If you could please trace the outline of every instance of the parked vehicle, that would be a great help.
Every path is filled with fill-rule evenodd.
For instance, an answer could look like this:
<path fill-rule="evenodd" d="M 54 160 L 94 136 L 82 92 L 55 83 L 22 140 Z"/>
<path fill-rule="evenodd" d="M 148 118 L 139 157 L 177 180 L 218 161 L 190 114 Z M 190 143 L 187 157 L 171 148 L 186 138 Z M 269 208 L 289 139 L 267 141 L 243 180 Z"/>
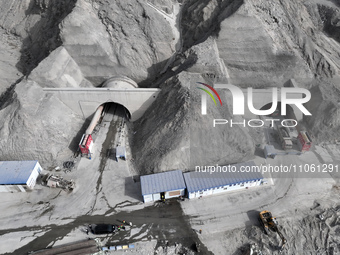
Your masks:
<path fill-rule="evenodd" d="M 51 174 L 48 174 L 48 175 L 44 177 L 43 182 L 44 182 L 46 186 L 53 188 L 60 188 L 66 191 L 71 192 L 75 187 L 75 182 L 72 180 L 67 180 L 60 176 Z"/>
<path fill-rule="evenodd" d="M 265 234 L 268 235 L 269 230 L 270 230 L 277 233 L 281 240 L 281 243 L 280 252 L 282 252 L 287 242 L 287 240 L 283 235 L 279 228 L 278 223 L 275 217 L 272 216 L 271 212 L 265 210 L 259 213 L 259 220 L 263 228 Z"/>
<path fill-rule="evenodd" d="M 89 228 L 92 234 L 107 234 L 112 233 L 118 230 L 116 225 L 108 224 L 97 224 L 95 225 L 89 225 Z"/>
<path fill-rule="evenodd" d="M 293 147 L 293 145 L 292 140 L 289 133 L 289 129 L 286 127 L 279 125 L 277 125 L 277 129 L 279 136 L 282 147 L 285 150 L 294 148 Z"/>
<path fill-rule="evenodd" d="M 301 152 L 304 152 L 309 151 L 312 145 L 312 140 L 310 136 L 307 132 L 308 131 L 300 131 L 298 137 L 298 145 Z"/>

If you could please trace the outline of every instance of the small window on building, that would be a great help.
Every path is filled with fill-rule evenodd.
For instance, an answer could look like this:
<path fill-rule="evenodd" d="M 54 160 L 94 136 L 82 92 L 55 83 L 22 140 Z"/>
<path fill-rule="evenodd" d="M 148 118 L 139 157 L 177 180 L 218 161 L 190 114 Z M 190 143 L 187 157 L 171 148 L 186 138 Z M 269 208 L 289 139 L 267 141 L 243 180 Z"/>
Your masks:
<path fill-rule="evenodd" d="M 243 187 L 244 185 L 244 183 L 240 183 L 240 186 Z"/>

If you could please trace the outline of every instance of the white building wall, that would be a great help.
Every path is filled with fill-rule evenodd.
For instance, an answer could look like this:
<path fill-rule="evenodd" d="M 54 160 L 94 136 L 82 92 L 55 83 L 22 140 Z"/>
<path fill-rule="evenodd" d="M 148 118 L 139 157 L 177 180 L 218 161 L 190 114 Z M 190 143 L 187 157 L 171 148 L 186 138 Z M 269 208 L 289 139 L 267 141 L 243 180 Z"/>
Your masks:
<path fill-rule="evenodd" d="M 155 193 L 157 194 L 153 194 L 153 201 L 157 201 L 160 200 L 160 193 Z"/>
<path fill-rule="evenodd" d="M 222 187 L 211 188 L 207 190 L 203 190 L 195 192 L 189 192 L 188 197 L 190 198 L 188 199 L 203 197 L 203 196 L 207 196 L 213 194 L 225 193 L 225 192 L 237 190 L 244 189 L 251 187 L 259 186 L 261 184 L 261 180 L 257 180 L 259 181 L 251 181 L 240 183 L 239 184 L 222 186 Z"/>
<path fill-rule="evenodd" d="M 188 192 L 188 198 L 191 199 L 195 198 L 196 197 L 194 192 Z"/>
<path fill-rule="evenodd" d="M 185 189 L 180 189 L 182 190 L 169 191 L 165 192 L 165 199 L 173 198 L 175 197 L 184 196 L 185 192 Z M 172 194 L 174 193 L 180 193 L 178 194 Z"/>
<path fill-rule="evenodd" d="M 39 163 L 37 162 L 33 170 L 32 171 L 32 172 L 27 181 L 26 184 L 30 189 L 33 189 L 36 183 L 37 178 L 38 178 L 42 170 L 42 169 Z"/>
<path fill-rule="evenodd" d="M 18 189 L 22 192 L 26 192 L 25 188 L 21 185 L 17 185 Z"/>
<path fill-rule="evenodd" d="M 26 191 L 22 185 L 0 185 L 0 193 L 13 193 L 22 192 L 26 192 Z"/>
<path fill-rule="evenodd" d="M 217 194 L 225 192 L 229 189 L 229 186 L 225 187 L 219 187 L 213 188 L 212 193 L 213 194 Z"/>
<path fill-rule="evenodd" d="M 144 203 L 152 202 L 153 201 L 153 197 L 152 194 L 148 194 L 150 195 L 144 195 L 143 197 Z"/>
<path fill-rule="evenodd" d="M 184 196 L 185 194 L 185 189 L 181 189 L 179 190 L 169 191 L 165 192 L 165 199 L 167 199 L 177 197 Z M 157 193 L 153 194 L 145 195 L 144 194 L 143 199 L 145 203 L 157 201 L 161 200 L 160 193 Z M 175 193 L 177 194 L 174 194 Z"/>

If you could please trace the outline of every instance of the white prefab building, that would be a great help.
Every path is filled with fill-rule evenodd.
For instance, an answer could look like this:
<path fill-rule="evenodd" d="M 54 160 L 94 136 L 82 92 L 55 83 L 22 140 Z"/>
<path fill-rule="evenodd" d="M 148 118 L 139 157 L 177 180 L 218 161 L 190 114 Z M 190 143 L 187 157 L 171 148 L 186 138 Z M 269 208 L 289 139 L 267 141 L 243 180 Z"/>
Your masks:
<path fill-rule="evenodd" d="M 242 172 L 242 170 L 247 169 L 256 168 L 255 162 L 249 162 L 232 165 L 233 169 L 237 172 L 217 172 L 213 173 L 207 172 L 190 172 L 184 173 L 184 177 L 188 193 L 189 199 L 202 197 L 205 196 L 240 189 L 244 189 L 260 185 L 263 178 L 262 174 L 259 172 Z"/>
<path fill-rule="evenodd" d="M 42 170 L 42 169 L 38 161 L 0 161 L 0 192 L 14 192 L 18 191 L 25 192 L 25 188 L 33 189 L 36 183 L 38 177 Z"/>
<path fill-rule="evenodd" d="M 142 194 L 145 203 L 156 201 L 163 199 L 167 199 L 175 197 L 184 196 L 185 192 L 185 188 L 186 188 L 182 172 L 181 170 L 172 171 L 154 174 L 142 176 L 140 177 Z"/>

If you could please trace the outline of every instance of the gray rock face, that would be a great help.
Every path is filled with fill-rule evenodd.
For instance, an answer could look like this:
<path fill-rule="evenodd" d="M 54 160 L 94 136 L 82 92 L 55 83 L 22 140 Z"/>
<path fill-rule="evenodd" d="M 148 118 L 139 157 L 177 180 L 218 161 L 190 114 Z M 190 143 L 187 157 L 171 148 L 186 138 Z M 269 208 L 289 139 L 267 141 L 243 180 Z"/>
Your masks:
<path fill-rule="evenodd" d="M 261 88 L 271 86 L 281 87 L 289 79 L 293 77 L 303 81 L 311 77 L 325 78 L 337 75 L 339 58 L 334 58 L 339 50 L 334 43 L 328 40 L 324 33 L 321 3 L 308 5 L 298 1 L 282 1 L 278 2 L 264 1 L 186 1 L 183 7 L 181 24 L 182 30 L 182 38 L 184 49 L 188 49 L 185 55 L 195 55 L 197 62 L 186 70 L 199 73 L 216 80 L 226 80 L 242 87 L 249 87 Z M 141 163 L 141 169 L 148 169 L 155 171 L 166 169 L 186 168 L 190 165 L 189 158 L 198 163 L 232 163 L 241 160 L 246 160 L 254 149 L 253 139 L 244 133 L 248 131 L 235 129 L 212 131 L 206 141 L 201 131 L 209 131 L 208 123 L 202 122 L 201 115 L 190 113 L 188 102 L 179 94 L 186 93 L 193 99 L 193 94 L 186 90 L 183 81 L 172 80 L 161 87 L 166 94 L 161 94 L 161 99 L 153 111 L 146 115 L 142 122 L 137 124 L 138 128 L 135 140 L 137 161 Z M 338 137 L 336 130 L 338 126 L 338 103 L 334 100 L 327 102 L 311 99 L 313 117 L 305 120 L 312 126 L 316 136 L 326 140 L 330 137 Z M 168 118 L 160 122 L 161 112 L 165 113 L 170 110 L 159 105 L 170 99 L 179 108 L 171 110 L 179 114 Z M 170 64 L 172 74 L 177 74 L 185 62 L 179 59 Z M 212 149 L 204 151 L 204 147 L 210 141 L 216 142 L 216 146 L 220 151 Z M 192 147 L 198 147 L 202 150 L 195 153 L 189 153 L 188 140 Z M 214 115 L 223 118 L 231 117 L 221 112 Z M 327 8 L 331 8 L 334 14 L 337 7 L 330 3 Z M 300 11 L 301 19 L 296 19 L 296 10 Z M 323 87 L 328 85 L 315 81 L 316 85 Z M 331 115 L 325 116 L 323 111 L 330 111 Z M 336 24 L 334 16 L 330 24 Z M 298 85 L 310 87 L 302 82 Z M 320 45 L 326 45 L 327 51 Z M 328 131 L 324 131 L 326 122 Z M 169 93 L 170 88 L 176 92 Z M 200 128 L 195 128 L 198 122 Z"/>
<path fill-rule="evenodd" d="M 68 147 L 74 136 L 74 132 L 69 130 L 77 131 L 83 123 L 83 119 L 76 115 L 66 106 L 53 96 L 45 96 L 42 88 L 32 81 L 23 81 L 16 86 L 10 104 L 0 111 L 0 118 L 6 121 L 0 123 L 0 135 L 1 139 L 0 144 L 1 148 L 0 153 L 2 160 L 30 160 L 35 159 L 40 161 L 47 165 L 53 165 L 58 157 L 62 157 L 64 152 L 70 156 L 70 150 Z"/>
<path fill-rule="evenodd" d="M 332 55 L 337 54 L 339 50 L 329 41 L 324 33 L 323 27 L 322 14 L 320 11 L 320 6 L 328 6 L 335 12 L 338 7 L 329 1 L 313 1 L 309 2 L 293 1 L 282 1 L 278 3 L 270 1 L 250 1 L 248 12 L 259 19 L 272 39 L 274 45 L 277 49 L 292 53 L 298 58 L 296 69 L 300 69 L 300 77 L 331 77 L 337 74 L 339 58 L 333 58 Z"/>
<path fill-rule="evenodd" d="M 240 1 L 217 0 L 213 1 L 187 1 L 183 8 L 182 30 L 184 47 L 188 48 L 205 40 L 210 36 L 216 38 L 218 52 L 226 67 L 231 81 L 235 84 L 246 87 L 251 86 L 256 87 L 281 86 L 290 77 L 309 78 L 314 76 L 321 77 L 331 77 L 337 74 L 339 63 L 337 56 L 339 50 L 331 41 L 327 40 L 324 31 L 331 35 L 336 41 L 338 28 L 338 17 L 337 6 L 328 1 L 320 1 L 316 3 L 296 1 L 282 1 L 278 2 L 268 1 Z M 296 18 L 296 10 L 299 10 L 299 19 Z M 324 50 L 326 45 L 327 51 Z"/>
<path fill-rule="evenodd" d="M 188 89 L 181 85 L 180 81 L 175 80 L 170 84 L 173 86 L 164 86 L 154 105 L 159 107 L 150 107 L 140 121 L 134 124 L 136 133 L 133 138 L 133 146 L 132 148 L 135 159 L 135 161 L 142 173 L 156 172 L 163 171 L 167 169 L 182 169 L 188 167 L 189 163 L 189 152 L 187 147 L 189 140 L 190 106 L 189 93 Z"/>
<path fill-rule="evenodd" d="M 296 68 L 298 61 L 297 57 L 290 52 L 275 49 L 275 45 L 269 34 L 266 31 L 263 25 L 255 17 L 236 14 L 231 17 L 221 22 L 221 29 L 216 40 L 219 56 L 224 62 L 229 74 L 231 83 L 244 87 L 249 87 L 260 88 L 273 86 L 280 87 L 291 76 L 299 75 L 301 68 Z"/>
<path fill-rule="evenodd" d="M 218 46 L 215 40 L 211 36 L 205 41 L 191 48 L 192 53 L 190 54 L 195 54 L 196 58 L 195 64 L 186 70 L 193 73 L 211 74 L 220 78 L 224 77 L 226 78 L 230 78 L 226 68 L 223 60 L 218 49 Z"/>
<path fill-rule="evenodd" d="M 144 117 L 135 124 L 136 130 L 134 137 L 133 149 L 135 156 L 135 161 L 144 174 L 150 171 L 155 172 L 163 171 L 171 169 L 177 169 L 192 170 L 195 166 L 210 165 L 223 165 L 237 162 L 240 160 L 245 160 L 250 159 L 253 152 L 253 142 L 246 129 L 240 128 L 230 128 L 223 126 L 214 128 L 212 124 L 212 119 L 230 119 L 231 116 L 227 107 L 217 108 L 211 105 L 206 117 L 201 114 L 201 104 L 200 93 L 196 88 L 195 83 L 203 78 L 198 75 L 182 72 L 179 76 L 168 81 L 168 83 L 162 87 L 162 91 L 155 102 L 154 107 L 152 107 L 145 113 Z M 221 95 L 224 103 L 227 95 Z"/>
<path fill-rule="evenodd" d="M 78 65 L 68 53 L 64 47 L 61 46 L 55 50 L 46 58 L 30 73 L 29 79 L 35 81 L 43 87 L 50 87 L 54 88 L 61 87 L 80 87 L 85 84 L 91 84 L 85 80 L 81 71 Z"/>
<path fill-rule="evenodd" d="M 201 1 L 189 0 L 184 2 L 181 24 L 182 29 L 183 45 L 185 49 L 187 49 L 196 44 L 200 43 L 204 41 L 210 36 L 217 36 L 220 31 L 220 23 L 225 19 L 236 12 L 242 5 L 244 3 L 243 0 L 223 0 Z"/>
<path fill-rule="evenodd" d="M 47 1 L 43 0 L 28 0 L 22 1 L 12 0 L 8 1 L 4 0 L 0 4 L 1 12 L 5 15 L 1 15 L 0 22 L 1 26 L 11 33 L 20 37 L 23 43 L 20 51 L 21 53 L 21 57 L 19 62 L 21 71 L 25 74 L 27 74 L 43 59 L 48 56 L 51 51 L 61 45 L 59 34 L 59 24 L 70 12 L 73 8 L 76 0 Z"/>
<path fill-rule="evenodd" d="M 312 99 L 306 105 L 311 112 L 313 116 L 306 116 L 305 120 L 314 137 L 317 138 L 317 142 L 325 142 L 329 141 L 334 143 L 340 141 L 340 136 L 339 132 L 340 128 L 340 90 L 338 86 L 339 82 L 339 79 L 335 80 L 329 81 L 324 81 L 323 86 L 316 86 L 312 87 L 311 91 Z"/>
<path fill-rule="evenodd" d="M 103 81 L 103 77 L 109 77 L 113 75 L 124 75 L 130 77 L 138 83 L 151 76 L 157 75 L 165 64 L 164 62 L 174 53 L 174 47 L 172 29 L 170 25 L 162 16 L 162 15 L 142 1 L 95 1 L 92 3 L 88 1 L 78 1 L 76 6 L 72 13 L 63 21 L 61 34 L 64 47 L 65 47 L 78 64 L 86 77 L 95 83 L 99 83 Z"/>
<path fill-rule="evenodd" d="M 17 66 L 16 66 L 20 59 L 20 53 L 19 51 L 21 46 L 21 42 L 18 37 L 8 32 L 4 29 L 0 29 L 0 45 L 1 43 L 0 52 L 0 75 L 1 79 L 0 90 L 0 95 L 4 93 L 6 90 L 22 76 L 22 73 L 18 70 Z M 1 106 L 1 101 L 0 104 Z"/>

